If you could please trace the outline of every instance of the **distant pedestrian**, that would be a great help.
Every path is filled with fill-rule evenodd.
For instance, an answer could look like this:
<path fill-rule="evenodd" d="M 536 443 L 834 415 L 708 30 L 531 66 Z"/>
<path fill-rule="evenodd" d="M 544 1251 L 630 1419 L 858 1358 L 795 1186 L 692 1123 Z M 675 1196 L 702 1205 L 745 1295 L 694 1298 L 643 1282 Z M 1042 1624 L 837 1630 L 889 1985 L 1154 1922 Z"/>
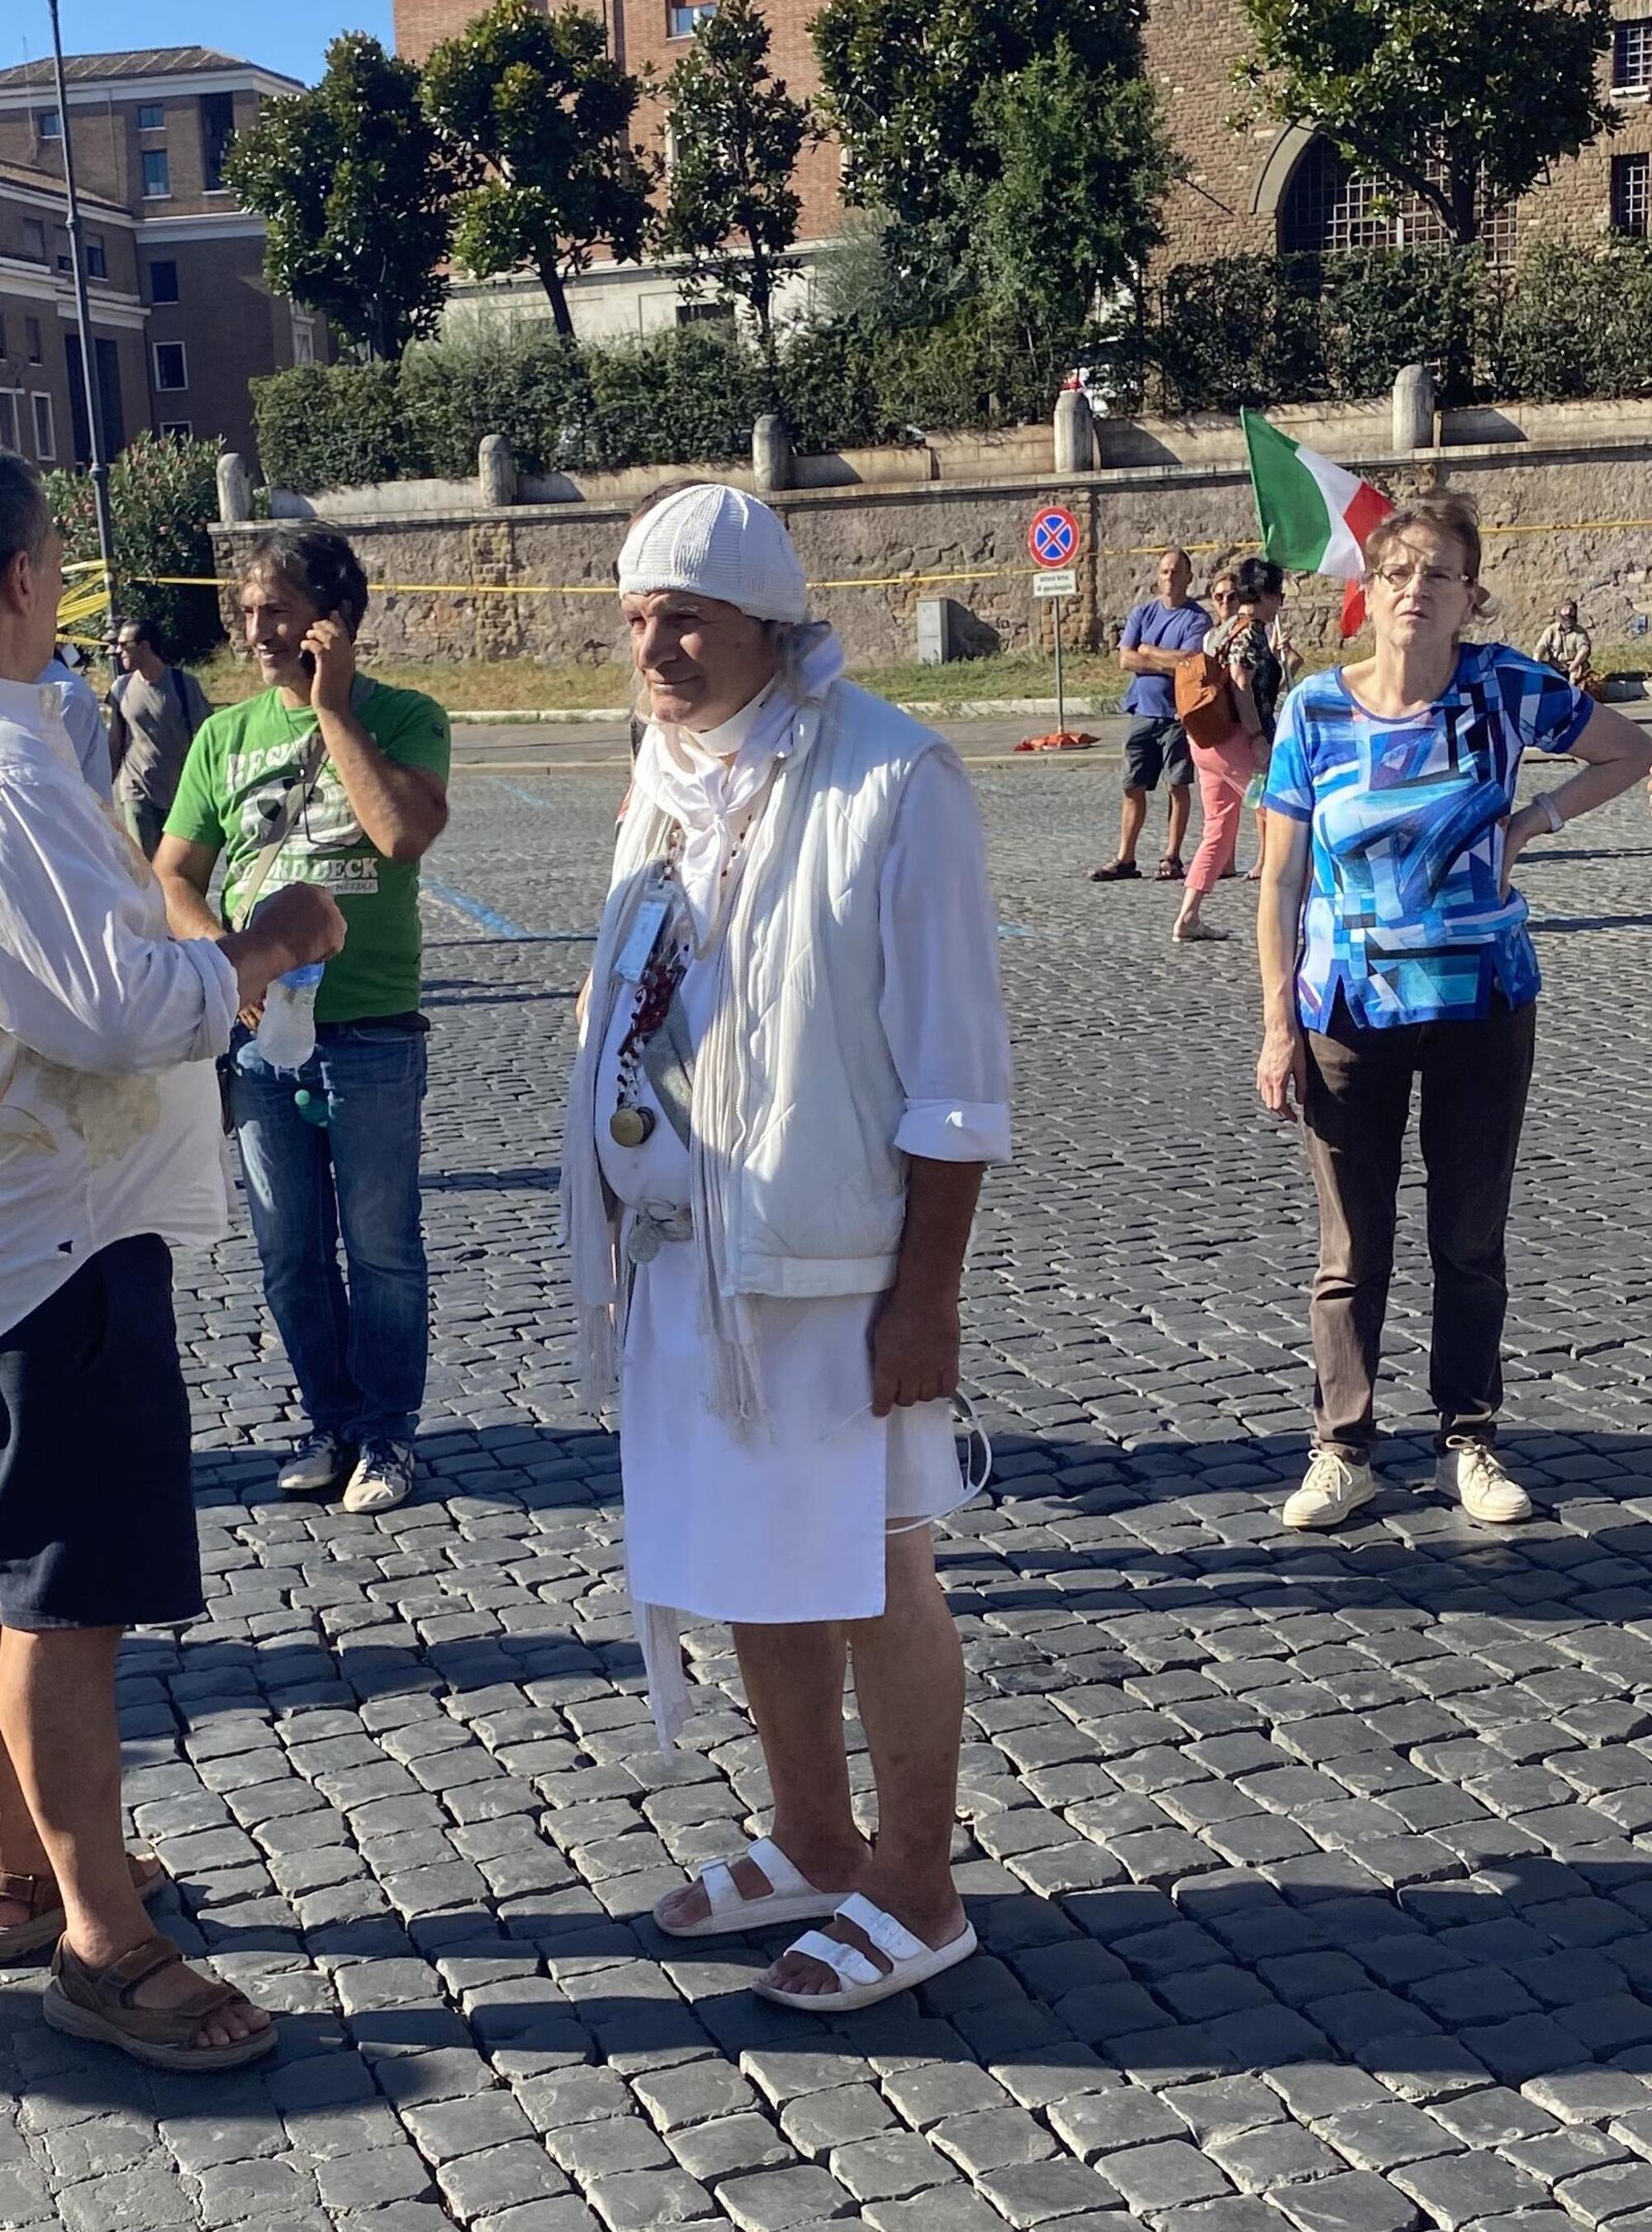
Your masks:
<path fill-rule="evenodd" d="M 1652 749 L 1631 723 L 1507 646 L 1461 640 L 1481 604 L 1480 526 L 1471 501 L 1448 493 L 1403 503 L 1374 528 L 1365 545 L 1365 578 L 1377 646 L 1371 659 L 1310 678 L 1286 699 L 1267 790 L 1267 849 L 1259 918 L 1266 1032 L 1256 1077 L 1266 1106 L 1304 1122 L 1319 1204 L 1320 1248 L 1310 1312 L 1316 1373 L 1313 1459 L 1282 1513 L 1289 1528 L 1333 1527 L 1376 1496 L 1374 1398 L 1393 1257 L 1396 1194 L 1414 1080 L 1421 1079 L 1421 1132 L 1435 1294 L 1429 1389 L 1438 1419 L 1436 1480 L 1474 1519 L 1502 1525 L 1527 1517 L 1532 1506 L 1493 1448 L 1502 1393 L 1500 1341 L 1506 1305 L 1505 1230 L 1533 1054 L 1539 976 L 1523 899 L 1509 878 L 1526 844 L 1617 796 L 1652 767 Z M 1523 808 L 1513 805 L 1522 756 L 1528 749 L 1582 759 L 1583 768 Z"/>
<path fill-rule="evenodd" d="M 230 1069 L 231 1108 L 269 1301 L 292 1366 L 310 1429 L 276 1475 L 282 1493 L 321 1492 L 342 1483 L 347 1510 L 378 1513 L 404 1502 L 414 1486 L 413 1438 L 426 1375 L 430 1302 L 418 1188 L 427 1025 L 422 1013 L 418 861 L 446 826 L 450 734 L 446 712 L 423 693 L 381 685 L 358 670 L 354 643 L 369 601 L 366 574 L 345 536 L 318 522 L 286 522 L 256 535 L 243 559 L 240 600 L 245 637 L 268 686 L 261 695 L 215 713 L 198 731 L 155 861 L 178 936 L 223 936 L 206 895 L 221 852 L 225 857 L 224 918 L 237 922 L 249 884 L 318 883 L 337 899 L 351 931 L 348 945 L 323 976 L 315 1002 L 315 1051 L 296 1073 L 274 1068 L 246 1028 L 236 1033 Z M 298 1090 L 326 1120 L 318 1126 L 295 1103 Z"/>
<path fill-rule="evenodd" d="M 198 680 L 185 670 L 165 661 L 161 633 L 152 618 L 125 620 L 118 629 L 115 649 L 120 672 L 109 692 L 109 743 L 115 770 L 115 800 L 128 832 L 146 859 L 153 860 L 192 738 L 212 710 Z"/>
<path fill-rule="evenodd" d="M 1180 944 L 1228 939 L 1233 934 L 1202 921 L 1202 903 L 1232 866 L 1247 786 L 1267 767 L 1283 683 L 1283 667 L 1273 646 L 1273 629 L 1283 602 L 1284 571 L 1272 561 L 1253 557 L 1241 561 L 1234 574 L 1234 612 L 1207 637 L 1206 650 L 1226 665 L 1236 723 L 1228 738 L 1208 745 L 1189 740 L 1199 782 L 1203 817 L 1200 846 L 1189 869 L 1172 938 Z"/>
<path fill-rule="evenodd" d="M 1592 656 L 1592 636 L 1579 622 L 1577 603 L 1569 598 L 1558 605 L 1554 620 L 1544 630 L 1535 647 L 1534 655 L 1539 661 L 1554 668 L 1577 689 L 1585 689 L 1589 681 Z"/>
<path fill-rule="evenodd" d="M 55 1948 L 42 2010 L 51 2027 L 170 2071 L 228 2070 L 271 2050 L 274 2026 L 235 1985 L 191 1969 L 145 1912 L 166 1880 L 156 1859 L 123 1850 L 115 1668 L 124 1632 L 138 1624 L 176 1627 L 201 1616 L 204 1600 L 191 1480 L 189 1408 L 175 1338 L 170 1246 L 214 1242 L 226 1224 L 214 1058 L 227 1046 L 238 1007 L 260 1000 L 273 976 L 338 951 L 343 919 L 324 892 L 301 887 L 280 893 L 243 934 L 218 941 L 171 937 L 161 893 L 87 788 L 62 718 L 62 685 L 40 686 L 62 588 L 62 546 L 35 469 L 0 451 L 0 1964 Z"/>
<path fill-rule="evenodd" d="M 1090 880 L 1102 882 L 1139 879 L 1136 853 L 1146 817 L 1148 795 L 1163 776 L 1170 794 L 1165 851 L 1156 872 L 1158 880 L 1182 881 L 1185 873 L 1182 854 L 1189 816 L 1193 767 L 1186 736 L 1175 709 L 1174 675 L 1182 659 L 1202 648 L 1210 620 L 1203 607 L 1189 597 L 1192 563 L 1184 549 L 1167 548 L 1157 568 L 1157 594 L 1134 607 L 1123 626 L 1118 654 L 1120 667 L 1130 678 L 1124 703 L 1133 720 L 1124 739 L 1124 797 L 1118 856 L 1112 863 L 1090 870 Z"/>

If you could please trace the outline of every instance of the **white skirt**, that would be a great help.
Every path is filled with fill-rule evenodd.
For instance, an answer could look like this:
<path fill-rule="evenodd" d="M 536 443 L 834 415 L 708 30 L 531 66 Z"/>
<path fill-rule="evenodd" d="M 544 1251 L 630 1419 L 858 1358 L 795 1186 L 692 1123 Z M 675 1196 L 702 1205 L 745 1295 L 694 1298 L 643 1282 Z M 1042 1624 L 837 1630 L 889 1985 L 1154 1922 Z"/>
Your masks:
<path fill-rule="evenodd" d="M 882 1420 L 871 1415 L 869 1330 L 877 1297 L 749 1301 L 768 1422 L 742 1437 L 707 1406 L 713 1363 L 699 1326 L 693 1242 L 668 1243 L 637 1273 L 622 1357 L 619 1424 L 628 1581 L 662 1744 L 673 1741 L 688 1709 L 679 1645 L 682 1616 L 755 1624 L 830 1623 L 875 1617 L 884 1610 L 885 1528 L 939 1519 L 972 1495 L 960 1465 L 950 1402 L 901 1407 Z"/>

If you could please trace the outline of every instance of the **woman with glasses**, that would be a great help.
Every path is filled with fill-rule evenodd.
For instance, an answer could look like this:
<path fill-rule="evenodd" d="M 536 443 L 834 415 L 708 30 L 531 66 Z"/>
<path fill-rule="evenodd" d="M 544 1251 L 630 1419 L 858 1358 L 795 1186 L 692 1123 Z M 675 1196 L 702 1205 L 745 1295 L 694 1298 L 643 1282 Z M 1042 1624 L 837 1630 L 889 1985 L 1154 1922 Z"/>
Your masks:
<path fill-rule="evenodd" d="M 1420 1126 L 1435 1289 L 1429 1392 L 1438 1418 L 1436 1482 L 1476 1520 L 1502 1524 L 1526 1518 L 1532 1504 L 1493 1451 L 1506 1302 L 1505 1227 L 1534 1048 L 1539 968 L 1512 871 L 1526 845 L 1619 795 L 1652 767 L 1652 750 L 1630 723 L 1508 646 L 1461 641 L 1483 600 L 1478 516 L 1468 498 L 1443 493 L 1400 506 L 1373 529 L 1364 551 L 1376 651 L 1361 663 L 1309 677 L 1282 707 L 1266 796 L 1267 836 L 1259 922 L 1265 1026 L 1257 1087 L 1271 1112 L 1303 1120 L 1318 1201 L 1321 1244 L 1310 1311 L 1316 1374 L 1313 1456 L 1282 1517 L 1290 1528 L 1333 1527 L 1376 1496 L 1374 1396 L 1391 1267 L 1401 1157 L 1414 1080 L 1421 1079 Z M 1567 778 L 1516 808 L 1515 787 L 1528 748 L 1582 762 Z"/>

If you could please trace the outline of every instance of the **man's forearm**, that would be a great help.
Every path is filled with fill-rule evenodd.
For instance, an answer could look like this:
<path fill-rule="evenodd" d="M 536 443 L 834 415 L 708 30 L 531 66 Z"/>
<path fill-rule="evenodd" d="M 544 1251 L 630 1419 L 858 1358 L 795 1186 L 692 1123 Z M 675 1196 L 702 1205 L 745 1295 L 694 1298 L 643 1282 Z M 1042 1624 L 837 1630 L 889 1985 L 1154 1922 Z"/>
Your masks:
<path fill-rule="evenodd" d="M 204 893 L 184 875 L 175 873 L 159 876 L 165 901 L 169 926 L 175 939 L 208 938 L 222 943 L 229 933 L 209 904 Z"/>
<path fill-rule="evenodd" d="M 897 1288 L 908 1293 L 956 1300 L 985 1166 L 979 1163 L 956 1163 L 914 1156 L 909 1161 L 906 1213 L 896 1275 Z"/>
<path fill-rule="evenodd" d="M 383 753 L 352 715 L 318 710 L 318 724 L 352 808 L 369 841 L 385 857 L 398 861 L 420 858 L 445 827 L 447 808 L 433 795 L 429 782 L 418 770 L 401 766 Z"/>

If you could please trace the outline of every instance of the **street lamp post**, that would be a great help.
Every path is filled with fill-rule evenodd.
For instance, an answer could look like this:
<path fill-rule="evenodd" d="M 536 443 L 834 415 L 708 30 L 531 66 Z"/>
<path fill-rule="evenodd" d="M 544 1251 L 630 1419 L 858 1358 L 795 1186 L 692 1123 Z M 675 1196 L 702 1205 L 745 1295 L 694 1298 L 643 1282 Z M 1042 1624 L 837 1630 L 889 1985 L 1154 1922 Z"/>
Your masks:
<path fill-rule="evenodd" d="M 47 0 L 50 22 L 66 191 L 67 225 L 78 321 L 82 376 L 85 391 L 89 459 L 100 561 L 113 620 L 113 540 L 109 491 L 109 464 L 104 453 L 103 431 L 94 347 L 92 332 L 62 42 L 58 0 Z"/>

